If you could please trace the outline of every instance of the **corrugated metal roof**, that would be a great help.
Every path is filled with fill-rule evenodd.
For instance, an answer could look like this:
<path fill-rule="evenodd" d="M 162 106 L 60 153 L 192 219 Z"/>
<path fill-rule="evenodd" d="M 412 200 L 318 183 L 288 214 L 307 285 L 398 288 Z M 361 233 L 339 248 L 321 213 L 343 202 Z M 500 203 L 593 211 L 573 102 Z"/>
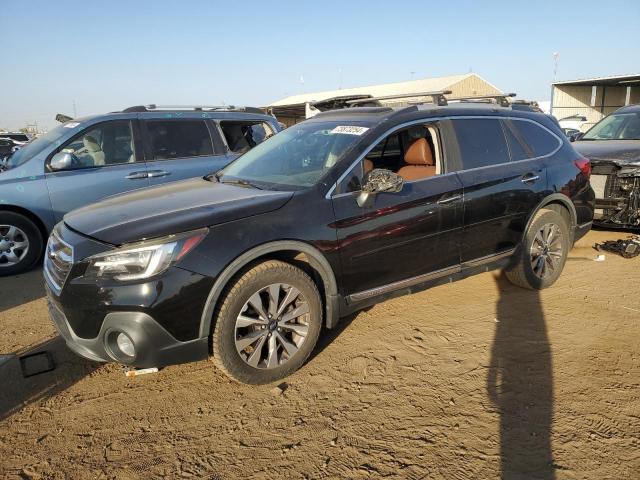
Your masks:
<path fill-rule="evenodd" d="M 470 77 L 476 77 L 485 82 L 487 82 L 475 73 L 469 73 L 468 74 L 429 78 L 410 81 L 335 90 L 301 94 L 287 97 L 270 104 L 269 107 L 304 104 L 308 102 L 320 101 L 339 96 L 364 94 L 368 94 L 376 97 L 394 94 L 406 94 L 445 90 L 452 85 Z"/>
<path fill-rule="evenodd" d="M 607 76 L 582 79 L 571 80 L 555 82 L 554 81 L 553 85 L 568 85 L 607 84 L 616 84 L 621 82 L 630 81 L 640 81 L 640 74 L 626 74 L 628 75 Z"/>

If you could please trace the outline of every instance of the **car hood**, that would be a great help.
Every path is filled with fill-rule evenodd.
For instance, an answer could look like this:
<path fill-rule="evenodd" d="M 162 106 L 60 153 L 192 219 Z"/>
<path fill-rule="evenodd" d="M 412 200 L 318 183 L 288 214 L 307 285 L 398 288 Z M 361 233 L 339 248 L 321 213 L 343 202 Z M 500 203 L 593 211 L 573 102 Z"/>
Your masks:
<path fill-rule="evenodd" d="M 64 221 L 67 226 L 80 233 L 106 243 L 117 245 L 201 228 L 273 211 L 283 206 L 292 197 L 293 192 L 270 191 L 219 183 L 198 178 L 150 188 L 146 188 L 108 198 L 102 201 L 73 211 L 64 216 Z"/>
<path fill-rule="evenodd" d="M 580 153 L 592 161 L 602 160 L 612 162 L 621 166 L 625 166 L 635 163 L 640 163 L 640 140 L 589 140 L 587 141 L 578 141 L 573 143 L 574 148 Z"/>

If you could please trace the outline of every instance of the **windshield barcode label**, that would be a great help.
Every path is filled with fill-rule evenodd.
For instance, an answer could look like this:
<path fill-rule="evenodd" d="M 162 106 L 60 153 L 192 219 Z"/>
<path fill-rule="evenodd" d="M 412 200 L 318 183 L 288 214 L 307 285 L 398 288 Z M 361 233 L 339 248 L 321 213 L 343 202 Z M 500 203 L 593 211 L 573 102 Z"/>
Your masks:
<path fill-rule="evenodd" d="M 359 136 L 366 132 L 369 129 L 367 127 L 355 126 L 338 126 L 333 129 L 330 133 L 335 134 L 340 134 L 357 135 Z"/>

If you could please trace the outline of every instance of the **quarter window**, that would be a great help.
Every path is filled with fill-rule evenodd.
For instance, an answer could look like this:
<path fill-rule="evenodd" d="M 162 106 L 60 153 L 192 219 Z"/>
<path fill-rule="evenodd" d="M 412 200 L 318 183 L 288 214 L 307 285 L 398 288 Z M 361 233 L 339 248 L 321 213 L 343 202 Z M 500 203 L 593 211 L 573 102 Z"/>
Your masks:
<path fill-rule="evenodd" d="M 504 134 L 502 128 L 498 119 L 452 119 L 451 123 L 455 134 L 460 154 L 461 169 L 469 169 L 505 163 L 510 162 L 508 150 Z"/>
<path fill-rule="evenodd" d="M 232 122 L 224 121 L 219 123 L 228 146 L 231 151 L 237 153 L 244 153 L 262 142 L 274 133 L 270 126 L 265 122 L 252 123 L 242 122 Z"/>
<path fill-rule="evenodd" d="M 176 120 L 172 121 L 147 121 L 146 126 L 151 148 L 152 158 L 157 160 L 193 157 L 213 155 L 213 149 L 211 137 L 204 121 L 196 120 Z"/>
<path fill-rule="evenodd" d="M 560 144 L 558 139 L 542 127 L 533 122 L 521 120 L 513 119 L 506 122 L 507 136 L 511 135 L 524 150 L 524 152 L 518 152 L 518 156 L 514 156 L 513 160 L 520 160 L 526 158 L 531 158 L 544 156 L 550 154 L 558 148 Z M 514 142 L 510 139 L 512 146 Z M 514 150 L 512 150 L 512 155 L 514 154 Z"/>
<path fill-rule="evenodd" d="M 113 121 L 100 124 L 83 132 L 61 148 L 61 151 L 69 153 L 73 156 L 73 164 L 72 169 L 99 167 L 111 165 L 136 162 L 135 152 L 131 125 L 129 121 Z"/>

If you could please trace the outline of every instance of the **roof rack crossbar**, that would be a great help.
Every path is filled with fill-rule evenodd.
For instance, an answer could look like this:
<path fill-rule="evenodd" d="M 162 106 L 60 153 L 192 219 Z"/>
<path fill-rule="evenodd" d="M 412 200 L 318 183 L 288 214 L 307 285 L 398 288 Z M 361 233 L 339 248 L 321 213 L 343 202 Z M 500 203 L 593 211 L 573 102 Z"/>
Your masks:
<path fill-rule="evenodd" d="M 389 100 L 393 100 L 407 98 L 423 97 L 428 96 L 432 98 L 433 103 L 439 106 L 443 106 L 447 105 L 447 100 L 445 96 L 452 93 L 450 90 L 441 90 L 443 91 L 422 92 L 410 93 L 367 98 L 361 99 L 348 100 L 346 103 L 356 106 L 363 103 L 369 103 L 373 101 Z"/>
<path fill-rule="evenodd" d="M 149 104 L 142 106 L 135 106 L 124 109 L 123 112 L 134 112 L 157 111 L 176 111 L 180 110 L 189 111 L 241 111 L 255 113 L 264 113 L 264 111 L 255 107 L 249 107 L 229 105 L 163 105 Z"/>
<path fill-rule="evenodd" d="M 510 106 L 510 102 L 506 99 L 516 96 L 516 93 L 506 93 L 504 94 L 486 95 L 466 96 L 451 98 L 449 98 L 449 101 L 463 101 L 486 100 L 495 100 L 497 104 L 503 107 L 507 107 Z"/>

